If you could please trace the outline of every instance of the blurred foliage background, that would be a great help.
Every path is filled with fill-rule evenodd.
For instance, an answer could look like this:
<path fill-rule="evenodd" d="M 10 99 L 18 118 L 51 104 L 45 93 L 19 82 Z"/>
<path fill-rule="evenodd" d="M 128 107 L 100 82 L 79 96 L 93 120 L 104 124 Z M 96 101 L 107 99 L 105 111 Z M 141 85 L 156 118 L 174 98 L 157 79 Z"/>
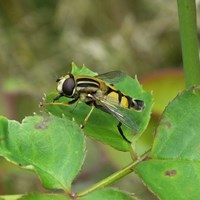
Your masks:
<path fill-rule="evenodd" d="M 146 135 L 147 140 L 140 145 L 151 146 L 153 131 L 161 113 L 169 100 L 173 98 L 184 87 L 182 67 L 177 8 L 176 1 L 172 0 L 165 1 L 159 0 L 150 1 L 146 0 L 105 0 L 97 1 L 87 0 L 81 1 L 59 0 L 55 1 L 45 0 L 0 0 L 0 7 L 0 114 L 12 119 L 20 120 L 34 112 L 39 112 L 38 105 L 44 93 L 55 91 L 55 79 L 71 70 L 71 62 L 75 62 L 78 66 L 86 65 L 93 70 L 101 73 L 113 70 L 121 70 L 132 76 L 137 74 L 145 89 L 154 91 L 155 104 L 152 116 L 152 121 Z M 91 184 L 115 171 L 129 162 L 129 156 L 125 159 L 124 153 L 115 151 L 96 142 L 88 139 L 88 148 L 96 149 L 92 153 L 88 150 L 87 164 L 76 183 L 77 188 Z M 2 160 L 0 170 L 0 194 L 22 193 L 32 191 L 44 191 L 36 178 L 33 174 L 20 169 Z M 118 183 L 118 187 L 136 193 L 142 199 L 154 199 L 146 190 L 137 178 L 130 175 Z M 96 157 L 101 158 L 94 167 Z"/>

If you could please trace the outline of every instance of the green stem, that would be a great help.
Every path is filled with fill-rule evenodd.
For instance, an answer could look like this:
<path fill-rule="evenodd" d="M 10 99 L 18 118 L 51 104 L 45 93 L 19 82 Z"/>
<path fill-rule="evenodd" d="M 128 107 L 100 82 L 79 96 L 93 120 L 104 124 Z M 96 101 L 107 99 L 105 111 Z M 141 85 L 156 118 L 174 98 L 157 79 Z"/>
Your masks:
<path fill-rule="evenodd" d="M 128 165 L 128 166 L 117 172 L 116 172 L 110 176 L 95 184 L 89 188 L 79 193 L 77 193 L 77 196 L 80 197 L 85 195 L 97 189 L 99 189 L 104 187 L 108 185 L 113 183 L 123 177 L 134 171 L 133 167 L 139 162 L 142 160 L 140 159 L 138 159 L 138 160 Z"/>
<path fill-rule="evenodd" d="M 200 65 L 198 47 L 197 29 L 196 20 L 196 9 L 195 0 L 177 0 L 178 6 L 179 22 L 180 28 L 180 32 L 182 48 L 183 63 L 185 76 L 186 87 L 190 87 L 194 85 L 200 85 Z"/>

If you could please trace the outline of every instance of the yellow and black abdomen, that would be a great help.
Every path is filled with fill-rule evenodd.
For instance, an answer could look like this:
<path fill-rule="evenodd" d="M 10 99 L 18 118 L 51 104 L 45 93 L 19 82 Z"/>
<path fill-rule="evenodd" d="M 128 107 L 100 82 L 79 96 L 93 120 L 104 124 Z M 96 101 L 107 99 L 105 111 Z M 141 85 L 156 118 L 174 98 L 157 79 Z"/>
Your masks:
<path fill-rule="evenodd" d="M 133 98 L 127 95 L 123 94 L 123 93 L 112 86 L 108 86 L 107 95 L 107 96 L 106 100 L 113 104 L 118 105 L 121 107 L 131 109 L 129 108 L 133 108 L 138 111 L 144 109 L 144 101 L 136 99 Z"/>

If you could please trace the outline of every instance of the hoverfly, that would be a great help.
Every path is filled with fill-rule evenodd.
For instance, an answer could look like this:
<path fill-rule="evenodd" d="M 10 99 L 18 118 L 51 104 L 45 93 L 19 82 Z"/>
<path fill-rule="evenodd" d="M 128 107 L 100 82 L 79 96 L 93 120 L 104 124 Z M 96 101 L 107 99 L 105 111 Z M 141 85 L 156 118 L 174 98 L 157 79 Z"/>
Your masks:
<path fill-rule="evenodd" d="M 142 111 L 144 108 L 144 101 L 137 99 L 135 99 L 127 95 L 116 89 L 113 85 L 114 83 L 119 82 L 123 77 L 124 79 L 125 74 L 119 71 L 114 71 L 96 76 L 74 75 L 71 73 L 57 79 L 57 90 L 59 95 L 54 98 L 51 104 L 62 105 L 68 105 L 73 104 L 79 101 L 79 100 L 92 107 L 85 119 L 81 127 L 84 128 L 94 108 L 96 108 L 108 113 L 117 118 L 119 122 L 117 126 L 119 132 L 125 141 L 131 143 L 125 136 L 121 128 L 122 123 L 123 124 L 132 129 L 135 129 L 135 122 L 127 115 L 126 110 L 132 108 L 136 111 Z M 72 100 L 68 102 L 55 103 L 55 101 L 64 96 L 70 98 L 72 98 Z"/>

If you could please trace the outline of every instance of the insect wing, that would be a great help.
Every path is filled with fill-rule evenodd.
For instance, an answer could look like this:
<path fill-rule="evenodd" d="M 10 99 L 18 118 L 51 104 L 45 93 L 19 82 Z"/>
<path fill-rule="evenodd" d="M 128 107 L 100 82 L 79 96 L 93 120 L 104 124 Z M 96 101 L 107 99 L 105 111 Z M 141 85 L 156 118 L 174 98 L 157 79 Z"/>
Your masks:
<path fill-rule="evenodd" d="M 115 105 L 105 100 L 102 100 L 96 99 L 96 101 L 99 105 L 103 107 L 102 111 L 103 110 L 109 113 L 116 118 L 122 123 L 136 132 L 138 131 L 138 127 L 134 120 L 132 119 L 131 114 L 133 114 L 131 110 L 129 109 L 124 108 L 117 105 Z"/>
<path fill-rule="evenodd" d="M 113 71 L 109 72 L 106 73 L 102 74 L 101 74 L 97 76 L 95 76 L 95 77 L 100 79 L 110 84 L 112 84 L 117 83 L 125 78 L 126 74 L 120 71 Z"/>

